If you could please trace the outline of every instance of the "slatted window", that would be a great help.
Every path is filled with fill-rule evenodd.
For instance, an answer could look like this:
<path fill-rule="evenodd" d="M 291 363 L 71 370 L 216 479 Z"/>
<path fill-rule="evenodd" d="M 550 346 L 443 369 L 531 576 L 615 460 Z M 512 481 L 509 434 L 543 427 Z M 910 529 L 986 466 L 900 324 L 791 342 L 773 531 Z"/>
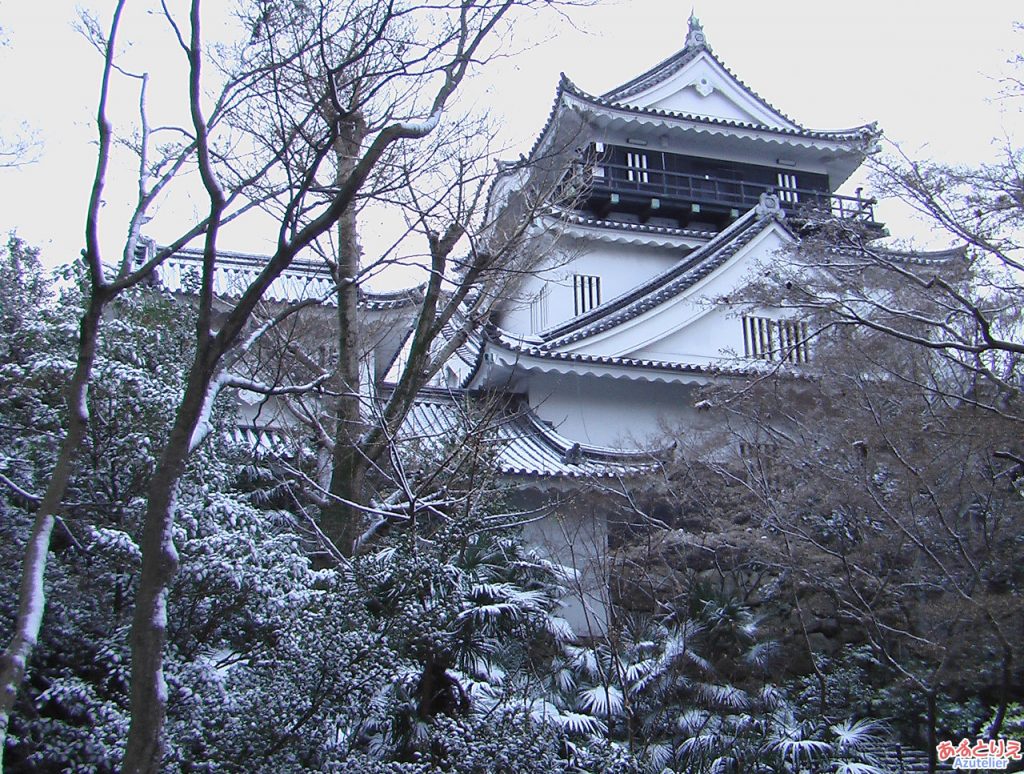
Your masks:
<path fill-rule="evenodd" d="M 635 182 L 645 184 L 649 182 L 648 165 L 648 157 L 646 153 L 631 151 L 626 152 L 627 179 L 631 182 Z"/>
<path fill-rule="evenodd" d="M 794 203 L 798 202 L 798 192 L 795 190 L 798 186 L 797 176 L 793 173 L 777 172 L 777 181 L 778 193 L 780 201 L 788 203 Z"/>
<path fill-rule="evenodd" d="M 808 327 L 806 323 L 798 320 L 774 320 L 769 318 L 748 316 L 743 318 L 744 346 L 746 357 L 773 361 L 793 363 L 807 363 L 810 359 L 810 351 L 808 341 Z"/>
<path fill-rule="evenodd" d="M 530 312 L 531 332 L 536 333 L 541 331 L 548 327 L 548 304 L 549 290 L 546 284 L 530 303 Z"/>
<path fill-rule="evenodd" d="M 601 301 L 601 284 L 599 276 L 591 275 L 578 275 L 573 276 L 574 292 L 574 303 L 575 315 L 580 315 L 599 305 Z"/>

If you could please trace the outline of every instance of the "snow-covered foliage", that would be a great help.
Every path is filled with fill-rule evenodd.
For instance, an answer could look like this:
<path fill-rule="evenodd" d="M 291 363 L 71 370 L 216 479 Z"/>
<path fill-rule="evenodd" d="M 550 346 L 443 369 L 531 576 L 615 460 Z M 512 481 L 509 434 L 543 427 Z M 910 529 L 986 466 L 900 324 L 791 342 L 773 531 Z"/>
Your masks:
<path fill-rule="evenodd" d="M 516 538 L 463 496 L 466 487 L 450 474 L 414 528 L 381 535 L 353 565 L 316 566 L 293 509 L 302 503 L 301 483 L 284 481 L 271 463 L 247 458 L 216 431 L 194 454 L 177 493 L 175 542 L 181 565 L 169 597 L 166 675 L 169 697 L 166 765 L 170 771 L 486 771 L 498 762 L 514 771 L 613 770 L 625 753 L 605 744 L 566 746 L 566 730 L 532 716 L 523 701 L 545 661 L 532 650 L 557 632 L 550 572 L 528 560 Z M 183 386 L 181 364 L 188 361 L 192 309 L 148 289 L 123 294 L 112 317 L 106 320 L 89 396 L 90 429 L 60 521 L 47 582 L 50 603 L 39 643 L 11 725 L 6 758 L 7 770 L 118 771 L 128 726 L 129 651 L 127 637 L 140 564 L 140 524 L 149 479 Z M 30 513 L 63 432 L 63 389 L 68 380 L 82 296 L 73 271 L 53 286 L 43 278 L 33 252 L 13 241 L 3 264 L 0 417 L 4 485 L 0 506 L 0 637 L 10 631 L 20 555 L 30 524 Z M 229 407 L 217 406 L 210 421 L 222 431 L 232 419 Z M 411 476 L 433 460 L 405 460 Z"/>
<path fill-rule="evenodd" d="M 290 478 L 271 460 L 253 458 L 227 441 L 231 407 L 214 406 L 210 438 L 194 452 L 176 495 L 175 546 L 181 563 L 167 601 L 167 770 L 295 772 L 562 772 L 705 771 L 727 763 L 837 761 L 870 765 L 855 753 L 866 726 L 807 724 L 765 682 L 773 650 L 747 607 L 706 595 L 697 608 L 626 620 L 604 641 L 580 643 L 556 610 L 566 569 L 532 557 L 506 523 L 501 490 L 488 472 L 486 444 L 457 438 L 393 455 L 403 486 L 388 493 L 388 478 L 375 482 L 383 513 L 395 513 L 351 561 L 328 561 L 306 530 L 308 479 Z M 124 294 L 104 328 L 89 399 L 89 433 L 63 509 L 47 579 L 49 605 L 36 652 L 12 720 L 5 763 L 8 771 L 118 772 L 128 728 L 129 650 L 127 638 L 140 566 L 141 517 L 155 460 L 183 387 L 180 363 L 187 362 L 192 310 L 149 289 Z M 57 301 L 29 249 L 12 242 L 20 260 L 3 262 L 0 418 L 4 483 L 0 511 L 0 636 L 10 632 L 17 569 L 33 506 L 63 431 L 62 389 L 67 380 L 81 298 L 73 272 L 63 278 Z"/>

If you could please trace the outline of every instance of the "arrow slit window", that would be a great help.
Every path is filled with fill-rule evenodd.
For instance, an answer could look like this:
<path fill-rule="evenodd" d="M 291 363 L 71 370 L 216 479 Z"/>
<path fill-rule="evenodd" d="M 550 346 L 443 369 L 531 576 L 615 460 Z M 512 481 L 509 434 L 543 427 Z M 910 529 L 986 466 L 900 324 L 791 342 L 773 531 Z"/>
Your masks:
<path fill-rule="evenodd" d="M 797 176 L 792 173 L 779 172 L 777 175 L 777 185 L 779 198 L 783 202 L 790 203 L 794 203 L 798 202 L 798 194 L 797 190 L 798 185 Z"/>
<path fill-rule="evenodd" d="M 630 182 L 645 184 L 649 183 L 648 164 L 648 157 L 646 153 L 631 151 L 626 152 L 627 179 Z"/>
<path fill-rule="evenodd" d="M 601 304 L 601 284 L 600 277 L 595 275 L 583 275 L 577 274 L 573 276 L 574 288 L 574 308 L 576 317 Z"/>
<path fill-rule="evenodd" d="M 808 341 L 808 323 L 796 320 L 775 320 L 763 317 L 745 316 L 743 320 L 743 330 L 745 355 L 749 358 L 798 364 L 810 362 L 810 351 Z"/>

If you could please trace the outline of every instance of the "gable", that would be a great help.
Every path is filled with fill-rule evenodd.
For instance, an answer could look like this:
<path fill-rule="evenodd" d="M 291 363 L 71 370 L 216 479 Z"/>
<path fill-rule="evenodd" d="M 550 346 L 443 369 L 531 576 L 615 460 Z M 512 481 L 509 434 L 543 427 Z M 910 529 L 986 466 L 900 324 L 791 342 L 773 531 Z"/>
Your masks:
<path fill-rule="evenodd" d="M 635 316 L 624 315 L 623 320 L 612 327 L 558 347 L 559 351 L 606 356 L 652 359 L 669 362 L 686 362 L 718 360 L 730 350 L 735 350 L 737 340 L 742 344 L 742 330 L 733 310 L 719 302 L 751 280 L 753 270 L 772 259 L 774 255 L 792 241 L 790 233 L 775 221 L 768 225 L 727 260 L 697 282 Z"/>

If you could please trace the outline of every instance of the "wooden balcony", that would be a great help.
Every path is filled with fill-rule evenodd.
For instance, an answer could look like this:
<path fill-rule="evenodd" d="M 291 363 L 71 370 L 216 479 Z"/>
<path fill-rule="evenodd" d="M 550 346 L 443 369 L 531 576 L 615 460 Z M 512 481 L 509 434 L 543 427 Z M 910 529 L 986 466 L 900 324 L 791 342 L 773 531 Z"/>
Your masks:
<path fill-rule="evenodd" d="M 674 219 L 682 228 L 696 222 L 722 228 L 758 204 L 760 195 L 766 192 L 775 194 L 789 217 L 803 223 L 826 217 L 856 220 L 869 228 L 881 229 L 874 216 L 875 199 L 835 194 L 822 190 L 774 185 L 764 183 L 632 166 L 606 160 L 588 165 L 576 174 L 574 188 L 578 192 L 574 207 L 588 210 L 602 218 L 614 212 L 636 215 L 643 223 L 653 217 Z"/>

